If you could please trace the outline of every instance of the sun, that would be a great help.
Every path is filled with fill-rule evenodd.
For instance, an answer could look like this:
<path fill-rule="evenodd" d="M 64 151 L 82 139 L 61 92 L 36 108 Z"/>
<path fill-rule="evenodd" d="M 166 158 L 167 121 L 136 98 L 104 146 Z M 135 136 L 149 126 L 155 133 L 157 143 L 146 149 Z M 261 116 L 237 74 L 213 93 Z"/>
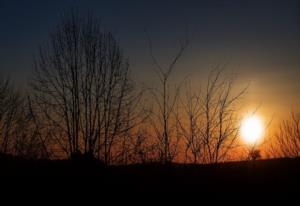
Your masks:
<path fill-rule="evenodd" d="M 243 119 L 240 130 L 243 140 L 248 144 L 253 145 L 258 143 L 261 139 L 264 133 L 264 125 L 262 121 L 258 116 L 254 115 L 253 115 Z"/>

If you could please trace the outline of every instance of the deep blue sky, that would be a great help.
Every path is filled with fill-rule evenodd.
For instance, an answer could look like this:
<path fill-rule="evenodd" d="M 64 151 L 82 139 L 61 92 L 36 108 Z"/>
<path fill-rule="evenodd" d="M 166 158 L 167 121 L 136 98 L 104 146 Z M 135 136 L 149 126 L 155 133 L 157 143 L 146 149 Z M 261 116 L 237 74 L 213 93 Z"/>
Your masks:
<path fill-rule="evenodd" d="M 138 80 L 151 82 L 152 66 L 144 30 L 146 29 L 151 36 L 158 59 L 164 64 L 168 63 L 178 48 L 176 42 L 184 36 L 186 27 L 188 27 L 191 44 L 179 64 L 175 74 L 175 78 L 180 78 L 185 75 L 202 78 L 211 65 L 219 63 L 229 62 L 234 71 L 241 75 L 240 80 L 245 82 L 249 81 L 253 82 L 250 98 L 252 102 L 262 101 L 267 103 L 288 100 L 279 104 L 295 106 L 291 102 L 300 103 L 299 95 L 300 85 L 298 78 L 300 77 L 300 0 L 215 0 L 191 1 L 187 0 L 159 1 L 152 0 L 146 1 L 113 0 L 109 1 L 93 0 L 25 0 L 0 0 L 0 72 L 5 75 L 9 75 L 18 85 L 22 85 L 30 77 L 32 70 L 32 64 L 38 45 L 46 41 L 49 33 L 59 21 L 59 15 L 64 11 L 75 6 L 83 13 L 91 11 L 101 18 L 105 27 L 113 32 L 120 41 L 125 53 L 129 57 L 135 76 Z M 269 93 L 276 93 L 277 97 L 265 98 Z"/>

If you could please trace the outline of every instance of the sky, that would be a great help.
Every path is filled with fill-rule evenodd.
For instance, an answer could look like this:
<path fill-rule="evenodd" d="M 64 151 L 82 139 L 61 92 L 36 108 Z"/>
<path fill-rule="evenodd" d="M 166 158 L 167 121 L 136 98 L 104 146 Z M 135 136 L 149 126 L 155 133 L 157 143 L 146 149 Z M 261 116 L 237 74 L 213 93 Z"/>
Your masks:
<path fill-rule="evenodd" d="M 300 111 L 300 15 L 300 0 L 210 0 L 194 1 L 190 0 L 154 1 L 112 0 L 108 1 L 84 0 L 26 0 L 0 0 L 0 73 L 5 76 L 9 76 L 17 87 L 23 87 L 31 76 L 33 68 L 33 61 L 39 45 L 44 43 L 49 38 L 49 34 L 55 27 L 59 20 L 61 13 L 73 7 L 78 8 L 82 14 L 92 12 L 102 20 L 103 27 L 113 32 L 123 48 L 125 56 L 129 58 L 133 76 L 137 82 L 153 85 L 155 81 L 152 62 L 149 52 L 146 32 L 151 38 L 155 55 L 162 65 L 168 65 L 178 50 L 179 46 L 178 42 L 188 34 L 190 44 L 177 65 L 172 78 L 174 82 L 179 81 L 186 76 L 190 76 L 193 82 L 204 82 L 208 71 L 216 64 L 227 64 L 228 71 L 239 74 L 237 84 L 242 85 L 250 84 L 245 101 L 245 107 L 250 108 L 261 104 L 261 112 L 269 119 L 271 115 L 280 116 L 286 114 L 292 109 Z"/>

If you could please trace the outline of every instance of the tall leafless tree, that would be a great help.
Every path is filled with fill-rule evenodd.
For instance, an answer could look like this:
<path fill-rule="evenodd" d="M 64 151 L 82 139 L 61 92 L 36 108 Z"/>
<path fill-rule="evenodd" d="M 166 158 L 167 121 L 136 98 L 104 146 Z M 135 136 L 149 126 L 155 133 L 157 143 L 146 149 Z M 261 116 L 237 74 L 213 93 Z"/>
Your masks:
<path fill-rule="evenodd" d="M 233 92 L 235 76 L 233 75 L 226 75 L 224 71 L 225 67 L 218 66 L 210 72 L 205 86 L 203 91 L 194 92 L 189 85 L 186 91 L 186 95 L 181 100 L 182 109 L 177 118 L 181 130 L 181 134 L 184 138 L 185 152 L 185 162 L 202 163 L 216 163 L 226 159 L 229 151 L 231 151 L 236 146 L 239 129 L 239 122 L 237 105 L 238 101 L 246 91 L 247 87 L 235 92 Z"/>
<path fill-rule="evenodd" d="M 111 163 L 112 155 L 112 148 L 117 138 L 134 126 L 127 124 L 126 108 L 136 102 L 136 97 L 134 93 L 134 86 L 130 78 L 128 61 L 123 56 L 121 48 L 111 33 L 103 30 L 98 19 L 91 15 L 84 17 L 73 11 L 69 14 L 63 15 L 60 23 L 51 35 L 49 43 L 45 46 L 41 46 L 39 56 L 35 64 L 35 77 L 32 83 L 32 88 L 34 92 L 34 99 L 40 110 L 52 128 L 52 136 L 69 156 L 73 154 L 82 153 L 101 158 L 107 164 Z"/>
<path fill-rule="evenodd" d="M 205 90 L 203 94 L 203 111 L 204 115 L 202 135 L 204 146 L 205 158 L 206 158 L 205 162 L 216 163 L 225 158 L 227 154 L 234 146 L 236 142 L 238 136 L 239 126 L 239 120 L 237 116 L 237 109 L 236 104 L 242 95 L 246 92 L 247 88 L 246 87 L 235 93 L 233 91 L 234 80 L 234 76 L 227 77 L 224 73 L 224 68 L 218 66 L 216 69 L 212 70 L 208 78 Z"/>
<path fill-rule="evenodd" d="M 177 53 L 170 63 L 167 67 L 163 67 L 157 60 L 153 52 L 152 44 L 151 40 L 148 35 L 150 53 L 152 60 L 154 64 L 154 70 L 159 80 L 160 87 L 158 88 L 151 89 L 151 93 L 153 97 L 155 103 L 155 107 L 151 119 L 155 134 L 159 141 L 160 147 L 159 145 L 161 160 L 165 163 L 171 162 L 177 152 L 178 140 L 178 136 L 174 135 L 174 131 L 172 135 L 172 132 L 175 127 L 174 122 L 176 123 L 172 117 L 178 99 L 179 91 L 178 87 L 175 88 L 175 91 L 171 91 L 169 86 L 170 80 L 171 75 L 178 61 L 182 56 L 184 52 L 188 45 L 188 40 L 180 42 L 180 47 Z"/>

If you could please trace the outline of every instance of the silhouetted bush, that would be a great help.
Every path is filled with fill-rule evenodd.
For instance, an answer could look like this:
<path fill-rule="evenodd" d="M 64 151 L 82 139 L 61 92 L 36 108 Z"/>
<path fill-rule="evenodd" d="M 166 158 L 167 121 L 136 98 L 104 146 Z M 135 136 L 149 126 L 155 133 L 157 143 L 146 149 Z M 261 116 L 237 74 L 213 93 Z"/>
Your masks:
<path fill-rule="evenodd" d="M 260 150 L 256 149 L 252 151 L 250 151 L 249 156 L 251 160 L 256 160 L 262 157 L 261 156 Z"/>

